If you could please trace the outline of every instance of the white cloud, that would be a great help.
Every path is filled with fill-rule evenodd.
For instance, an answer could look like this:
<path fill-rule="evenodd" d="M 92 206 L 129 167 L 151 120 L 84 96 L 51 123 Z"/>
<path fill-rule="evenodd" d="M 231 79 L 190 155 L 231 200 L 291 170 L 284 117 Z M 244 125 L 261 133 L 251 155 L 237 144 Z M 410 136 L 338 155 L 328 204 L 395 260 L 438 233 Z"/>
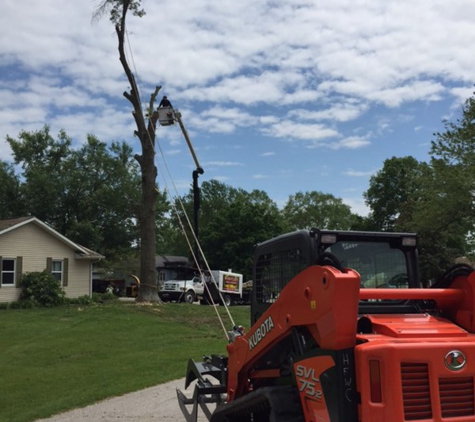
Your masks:
<path fill-rule="evenodd" d="M 402 142 L 389 142 L 401 127 L 429 129 L 444 116 L 422 114 L 437 103 L 440 111 L 448 101 L 454 116 L 466 98 L 472 95 L 475 76 L 475 55 L 468 53 L 468 47 L 475 42 L 475 2 L 468 0 L 420 0 L 416 2 L 352 0 L 276 0 L 271 2 L 191 0 L 144 2 L 148 14 L 141 19 L 129 16 L 127 24 L 127 56 L 137 79 L 144 105 L 156 85 L 164 85 L 160 94 L 166 93 L 182 111 L 185 124 L 195 147 L 209 165 L 220 169 L 220 181 L 243 181 L 231 169 L 243 167 L 260 169 L 250 174 L 269 175 L 269 179 L 257 179 L 270 190 L 274 188 L 273 169 L 289 170 L 288 179 L 296 180 L 303 168 L 309 168 L 307 148 L 318 148 L 322 161 L 331 162 L 343 152 L 356 168 L 377 168 L 387 156 L 402 152 Z M 116 35 L 107 15 L 92 25 L 91 17 L 98 2 L 23 1 L 7 1 L 0 18 L 0 159 L 10 159 L 11 151 L 4 139 L 7 134 L 16 136 L 20 130 L 37 130 L 47 123 L 54 135 L 62 128 L 79 143 L 84 142 L 87 133 L 93 133 L 102 140 L 125 139 L 138 149 L 131 106 L 121 93 L 131 88 L 118 59 Z M 163 148 L 175 167 L 188 172 L 180 150 L 187 155 L 184 139 L 177 126 L 157 129 L 157 145 Z M 343 185 L 330 170 L 321 183 Z M 301 185 L 310 181 L 298 180 L 286 188 L 313 189 Z M 254 162 L 255 158 L 270 156 L 271 151 L 276 158 Z M 411 116 L 412 122 L 401 121 L 400 116 Z M 372 154 L 358 153 L 364 148 Z"/>
<path fill-rule="evenodd" d="M 348 149 L 356 149 L 368 146 L 371 144 L 370 141 L 364 138 L 356 136 L 351 136 L 340 140 L 337 142 L 330 144 L 333 149 L 347 148 Z"/>
<path fill-rule="evenodd" d="M 301 120 L 317 120 L 315 121 L 326 120 L 344 122 L 353 120 L 357 118 L 367 110 L 368 106 L 364 104 L 348 103 L 343 102 L 340 104 L 336 104 L 327 109 L 315 111 L 313 110 L 297 109 L 293 110 L 288 113 L 288 117 L 294 117 Z"/>
<path fill-rule="evenodd" d="M 347 169 L 343 174 L 344 174 L 351 177 L 368 177 L 374 174 L 375 172 L 375 170 L 365 171 L 359 171 L 351 169 Z"/>
<path fill-rule="evenodd" d="M 171 150 L 167 150 L 166 153 L 168 155 L 177 155 L 182 153 L 184 152 L 180 149 L 169 149 Z"/>
<path fill-rule="evenodd" d="M 370 213 L 370 209 L 369 208 L 365 203 L 363 198 L 357 197 L 343 197 L 342 199 L 344 203 L 350 206 L 352 212 L 361 216 L 366 216 Z"/>
<path fill-rule="evenodd" d="M 315 142 L 324 139 L 333 138 L 339 136 L 339 133 L 335 130 L 321 124 L 304 124 L 286 120 L 281 121 L 281 122 L 271 125 L 267 128 L 262 129 L 262 132 L 269 136 L 280 138 L 305 140 Z"/>

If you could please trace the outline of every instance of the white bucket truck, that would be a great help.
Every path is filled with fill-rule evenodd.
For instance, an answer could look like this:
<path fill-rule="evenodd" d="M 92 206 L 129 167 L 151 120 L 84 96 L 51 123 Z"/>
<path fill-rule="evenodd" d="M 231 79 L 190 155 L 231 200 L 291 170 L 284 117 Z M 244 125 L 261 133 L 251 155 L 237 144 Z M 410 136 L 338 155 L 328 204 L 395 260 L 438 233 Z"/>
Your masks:
<path fill-rule="evenodd" d="M 182 278 L 165 281 L 159 293 L 160 298 L 164 301 L 174 301 L 192 303 L 204 294 L 204 283 L 199 274 L 197 274 L 190 278 L 180 279 Z"/>
<path fill-rule="evenodd" d="M 225 304 L 229 306 L 240 303 L 246 303 L 248 299 L 243 297 L 243 275 L 229 271 L 212 270 L 210 275 L 208 272 L 202 276 L 197 272 L 184 277 L 184 273 L 179 274 L 175 279 L 164 282 L 159 293 L 160 298 L 164 301 L 175 301 L 188 303 L 192 303 L 199 300 L 201 304 Z"/>

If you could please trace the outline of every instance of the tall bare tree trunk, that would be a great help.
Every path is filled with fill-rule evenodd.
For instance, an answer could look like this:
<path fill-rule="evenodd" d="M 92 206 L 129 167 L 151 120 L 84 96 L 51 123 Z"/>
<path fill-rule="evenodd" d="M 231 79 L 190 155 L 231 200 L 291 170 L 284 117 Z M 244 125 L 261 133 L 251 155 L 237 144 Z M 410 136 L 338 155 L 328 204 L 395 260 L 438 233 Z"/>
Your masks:
<path fill-rule="evenodd" d="M 137 301 L 146 302 L 160 302 L 158 294 L 158 285 L 155 266 L 156 244 L 156 227 L 155 223 L 156 213 L 156 203 L 158 192 L 156 182 L 157 170 L 154 163 L 155 153 L 155 128 L 159 113 L 153 111 L 156 97 L 161 87 L 157 86 L 151 96 L 148 111 L 148 124 L 146 124 L 139 93 L 134 76 L 127 61 L 124 50 L 125 22 L 127 12 L 132 0 L 124 0 L 120 22 L 115 27 L 118 38 L 118 45 L 120 61 L 131 86 L 130 91 L 122 93 L 134 107 L 132 113 L 135 120 L 137 129 L 134 134 L 139 138 L 142 148 L 142 154 L 134 157 L 140 165 L 142 177 L 142 189 L 141 202 L 137 212 L 140 236 L 140 287 Z"/>

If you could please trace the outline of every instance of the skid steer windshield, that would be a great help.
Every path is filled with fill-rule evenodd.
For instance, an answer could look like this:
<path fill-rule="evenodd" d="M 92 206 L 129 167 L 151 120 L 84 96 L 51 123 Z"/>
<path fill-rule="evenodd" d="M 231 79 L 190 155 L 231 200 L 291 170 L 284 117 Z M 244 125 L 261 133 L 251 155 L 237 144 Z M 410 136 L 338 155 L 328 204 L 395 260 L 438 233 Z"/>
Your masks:
<path fill-rule="evenodd" d="M 408 288 L 408 279 L 405 255 L 401 249 L 391 248 L 389 244 L 382 242 L 368 242 L 346 241 L 340 241 L 326 248 L 326 252 L 330 252 L 339 259 L 343 267 L 354 269 L 361 275 L 361 288 Z"/>

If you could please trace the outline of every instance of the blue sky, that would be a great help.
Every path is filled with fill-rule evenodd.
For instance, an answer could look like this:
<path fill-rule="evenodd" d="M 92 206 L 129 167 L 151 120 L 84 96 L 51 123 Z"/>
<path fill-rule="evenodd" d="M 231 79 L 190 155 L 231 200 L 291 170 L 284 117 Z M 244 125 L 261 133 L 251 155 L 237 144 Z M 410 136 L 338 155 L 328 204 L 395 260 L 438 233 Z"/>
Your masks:
<path fill-rule="evenodd" d="M 400 0 L 396 1 L 344 0 L 232 0 L 143 0 L 147 15 L 141 19 L 129 16 L 127 54 L 137 77 L 144 104 L 157 84 L 163 86 L 162 90 L 181 113 L 205 173 L 199 181 L 214 179 L 249 191 L 256 189 L 264 190 L 280 207 L 297 191 L 322 191 L 343 199 L 357 214 L 367 214 L 362 194 L 368 188 L 369 178 L 378 171 L 387 157 L 412 155 L 419 160 L 427 160 L 433 133 L 443 129 L 442 119 L 457 119 L 462 102 L 472 94 L 475 80 L 475 55 L 471 53 L 475 40 L 475 3 L 471 0 Z M 48 123 L 54 135 L 63 128 L 79 146 L 90 132 L 102 141 L 126 140 L 139 152 L 140 144 L 132 135 L 134 128 L 130 105 L 121 93 L 129 87 L 118 58 L 116 35 L 107 17 L 90 22 L 99 1 L 66 2 L 62 0 L 5 0 L 0 19 L 0 160 L 11 161 L 11 152 L 4 137 L 17 135 L 22 130 L 38 130 Z M 158 185 L 180 195 L 189 190 L 194 164 L 178 127 L 160 127 L 157 134 Z"/>

